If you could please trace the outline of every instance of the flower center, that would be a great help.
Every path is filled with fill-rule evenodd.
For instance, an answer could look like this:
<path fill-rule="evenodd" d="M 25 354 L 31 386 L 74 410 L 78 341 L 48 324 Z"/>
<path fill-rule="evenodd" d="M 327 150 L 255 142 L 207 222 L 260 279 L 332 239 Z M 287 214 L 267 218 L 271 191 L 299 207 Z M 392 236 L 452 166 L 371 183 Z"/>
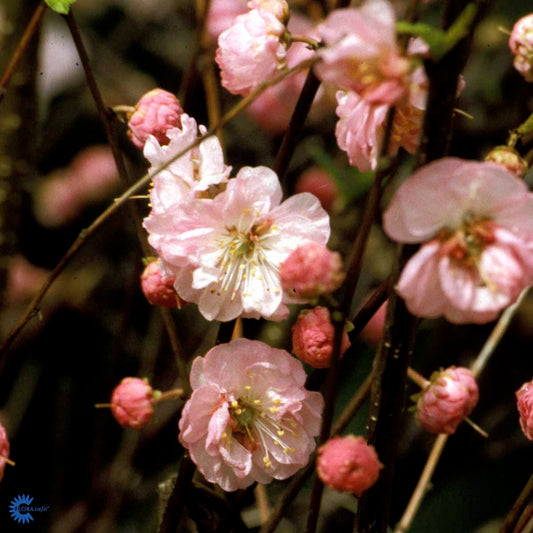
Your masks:
<path fill-rule="evenodd" d="M 444 229 L 438 237 L 442 244 L 440 249 L 440 253 L 467 264 L 476 264 L 483 251 L 487 245 L 495 242 L 494 231 L 494 222 L 470 217 L 465 219 L 463 226 L 452 233 Z"/>
<path fill-rule="evenodd" d="M 279 293 L 277 277 L 278 267 L 270 262 L 265 252 L 269 251 L 268 240 L 277 228 L 270 219 L 266 219 L 246 230 L 241 230 L 238 225 L 227 228 L 226 233 L 218 240 L 221 251 L 217 258 L 217 267 L 222 270 L 217 282 L 220 288 L 216 292 L 220 295 L 224 292 L 232 293 L 229 301 L 233 301 L 237 293 L 242 290 L 242 296 L 248 295 L 251 281 L 255 279 L 263 283 L 264 290 Z"/>
<path fill-rule="evenodd" d="M 298 437 L 294 430 L 297 424 L 291 417 L 279 415 L 282 400 L 276 396 L 265 399 L 259 399 L 253 390 L 252 386 L 246 385 L 244 394 L 230 402 L 229 410 L 231 418 L 229 425 L 232 431 L 232 435 L 243 447 L 252 452 L 260 447 L 263 453 L 263 462 L 266 468 L 271 467 L 271 455 L 268 448 L 272 446 L 280 447 L 287 454 L 293 454 L 297 451 L 288 441 L 288 437 Z M 227 432 L 222 437 L 227 439 Z"/>

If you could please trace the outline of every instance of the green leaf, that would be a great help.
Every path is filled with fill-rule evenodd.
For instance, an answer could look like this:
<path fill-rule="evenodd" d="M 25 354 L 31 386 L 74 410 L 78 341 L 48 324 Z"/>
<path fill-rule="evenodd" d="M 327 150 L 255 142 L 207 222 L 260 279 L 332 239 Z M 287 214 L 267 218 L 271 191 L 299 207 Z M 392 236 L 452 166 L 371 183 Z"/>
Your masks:
<path fill-rule="evenodd" d="M 64 15 L 68 14 L 71 4 L 75 3 L 76 0 L 45 0 L 45 2 L 51 9 L 60 14 L 64 14 Z"/>

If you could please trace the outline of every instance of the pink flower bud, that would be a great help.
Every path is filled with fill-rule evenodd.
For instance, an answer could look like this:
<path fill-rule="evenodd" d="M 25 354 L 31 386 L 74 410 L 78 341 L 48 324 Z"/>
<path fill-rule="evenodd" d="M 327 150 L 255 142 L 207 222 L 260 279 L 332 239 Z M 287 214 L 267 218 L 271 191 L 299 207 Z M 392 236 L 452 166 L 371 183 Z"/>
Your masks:
<path fill-rule="evenodd" d="M 284 24 L 287 24 L 290 16 L 290 9 L 288 3 L 284 0 L 250 0 L 248 3 L 248 7 L 251 9 L 262 9 L 270 12 L 275 15 L 278 20 Z"/>
<path fill-rule="evenodd" d="M 283 290 L 290 295 L 305 298 L 312 298 L 332 292 L 338 288 L 344 279 L 344 273 L 342 269 L 342 261 L 339 253 L 328 250 L 326 246 L 311 242 L 299 247 L 293 251 L 281 265 L 280 274 Z"/>
<path fill-rule="evenodd" d="M 508 170 L 519 178 L 523 178 L 528 170 L 528 164 L 519 154 L 516 150 L 510 147 L 504 145 L 502 146 L 497 146 L 491 150 L 484 160 L 490 162 L 500 165 Z"/>
<path fill-rule="evenodd" d="M 0 481 L 2 480 L 4 473 L 6 464 L 9 462 L 12 464 L 8 459 L 9 458 L 10 448 L 6 430 L 0 422 Z"/>
<path fill-rule="evenodd" d="M 382 339 L 387 309 L 387 303 L 385 301 L 375 313 L 360 333 L 361 338 L 369 344 L 376 347 Z"/>
<path fill-rule="evenodd" d="M 329 366 L 333 350 L 334 334 L 334 327 L 330 319 L 330 314 L 328 309 L 323 307 L 317 307 L 313 309 L 300 312 L 297 321 L 292 330 L 292 340 L 293 346 L 292 351 L 298 358 L 316 368 L 328 368 Z M 344 329 L 341 345 L 341 356 L 349 348 L 351 344 L 347 334 L 346 329 Z"/>
<path fill-rule="evenodd" d="M 166 133 L 170 128 L 181 127 L 181 122 L 180 118 L 183 113 L 179 100 L 172 94 L 157 87 L 145 94 L 139 101 L 135 107 L 135 111 L 131 116 L 128 123 L 129 129 L 128 133 L 132 141 L 138 148 L 142 149 L 149 135 L 153 135 L 158 141 L 160 145 L 167 145 L 171 140 L 167 137 Z"/>
<path fill-rule="evenodd" d="M 421 394 L 417 402 L 416 418 L 422 428 L 432 433 L 440 433 L 453 434 L 462 420 L 469 415 L 477 403 L 479 397 L 477 384 L 474 376 L 468 368 L 451 366 L 447 369 L 434 373 L 431 377 L 431 382 Z"/>
<path fill-rule="evenodd" d="M 517 406 L 520 416 L 520 424 L 524 434 L 529 440 L 533 440 L 533 379 L 532 381 L 524 383 L 516 393 L 517 401 Z"/>
<path fill-rule="evenodd" d="M 326 485 L 340 492 L 353 492 L 359 497 L 378 480 L 380 470 L 383 466 L 373 446 L 369 445 L 362 437 L 351 435 L 343 437 L 334 437 L 318 448 L 317 471 L 320 478 Z"/>
<path fill-rule="evenodd" d="M 318 198 L 323 208 L 330 211 L 334 205 L 338 195 L 336 184 L 330 174 L 326 171 L 318 167 L 311 167 L 302 173 L 298 178 L 295 184 L 295 193 L 309 192 Z"/>
<path fill-rule="evenodd" d="M 514 26 L 509 41 L 509 46 L 515 57 L 513 63 L 515 68 L 524 78 L 527 82 L 533 82 L 533 13 L 519 19 Z"/>
<path fill-rule="evenodd" d="M 174 288 L 175 277 L 171 276 L 165 277 L 161 269 L 161 265 L 159 259 L 149 263 L 144 270 L 141 276 L 141 286 L 144 294 L 149 302 L 153 305 L 170 308 L 180 308 L 186 303 L 179 297 Z"/>
<path fill-rule="evenodd" d="M 150 421 L 154 411 L 153 406 L 155 402 L 153 389 L 146 381 L 139 378 L 127 377 L 114 389 L 111 400 L 111 410 L 113 415 L 120 425 L 125 428 L 140 429 L 144 428 Z"/>

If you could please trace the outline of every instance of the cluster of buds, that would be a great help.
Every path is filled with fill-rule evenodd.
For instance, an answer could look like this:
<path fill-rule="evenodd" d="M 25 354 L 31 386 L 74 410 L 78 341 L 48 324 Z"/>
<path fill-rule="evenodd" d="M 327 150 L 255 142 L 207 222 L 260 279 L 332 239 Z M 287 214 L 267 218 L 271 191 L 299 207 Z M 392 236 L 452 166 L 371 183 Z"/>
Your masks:
<path fill-rule="evenodd" d="M 352 435 L 342 437 L 334 437 L 318 448 L 317 471 L 320 478 L 324 484 L 340 492 L 351 492 L 359 497 L 377 481 L 382 465 L 374 448 L 361 437 Z"/>

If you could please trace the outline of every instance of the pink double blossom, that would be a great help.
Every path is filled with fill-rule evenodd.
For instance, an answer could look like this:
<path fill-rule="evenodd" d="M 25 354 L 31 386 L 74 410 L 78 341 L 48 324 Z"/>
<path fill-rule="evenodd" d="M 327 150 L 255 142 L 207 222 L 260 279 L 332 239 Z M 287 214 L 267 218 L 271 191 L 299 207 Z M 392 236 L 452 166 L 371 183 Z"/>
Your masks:
<path fill-rule="evenodd" d="M 216 41 L 221 33 L 232 26 L 237 16 L 244 14 L 248 12 L 247 4 L 247 0 L 211 0 L 209 3 L 209 9 L 206 21 L 206 29 L 207 33 L 212 40 Z"/>
<path fill-rule="evenodd" d="M 286 46 L 281 42 L 286 29 L 285 25 L 270 11 L 263 9 L 252 9 L 247 13 L 238 16 L 231 27 L 220 34 L 218 41 L 218 47 L 215 58 L 221 70 L 222 84 L 230 93 L 245 95 L 261 83 L 270 79 L 282 68 L 286 65 Z"/>
<path fill-rule="evenodd" d="M 274 349 L 261 342 L 238 338 L 230 343 L 216 346 L 205 355 L 194 360 L 191 368 L 190 381 L 193 392 L 183 410 L 179 425 L 180 430 L 179 439 L 205 478 L 229 491 L 245 488 L 255 482 L 268 483 L 273 479 L 287 479 L 306 464 L 315 446 L 314 437 L 319 433 L 323 401 L 320 393 L 307 391 L 304 387 L 306 375 L 301 363 L 284 350 Z"/>
<path fill-rule="evenodd" d="M 529 440 L 533 440 L 533 380 L 524 383 L 516 393 L 517 405 L 519 416 L 520 425 L 524 434 Z"/>
<path fill-rule="evenodd" d="M 316 30 L 326 46 L 318 52 L 320 60 L 315 67 L 317 75 L 321 80 L 330 82 L 341 90 L 353 91 L 370 103 L 396 103 L 406 94 L 410 65 L 410 61 L 401 55 L 396 39 L 396 19 L 391 3 L 385 0 L 366 1 L 361 7 L 334 10 Z"/>
<path fill-rule="evenodd" d="M 111 410 L 113 415 L 120 425 L 125 428 L 140 429 L 144 428 L 150 421 L 153 415 L 154 411 L 153 407 L 155 403 L 154 392 L 152 388 L 146 380 L 134 377 L 125 377 L 115 389 L 112 394 L 111 403 Z"/>
<path fill-rule="evenodd" d="M 420 250 L 409 260 L 400 276 L 397 289 L 411 313 L 424 317 L 436 317 L 442 314 L 453 323 L 484 323 L 494 320 L 500 311 L 514 302 L 520 294 L 533 280 L 533 197 L 523 182 L 498 165 L 468 161 L 455 158 L 444 158 L 419 169 L 399 187 L 384 215 L 384 231 L 395 241 L 406 243 L 422 243 Z"/>
<path fill-rule="evenodd" d="M 509 41 L 509 47 L 514 55 L 514 59 L 513 63 L 515 68 L 524 78 L 527 82 L 533 82 L 533 12 L 519 19 L 514 26 Z"/>
<path fill-rule="evenodd" d="M 149 233 L 149 242 L 156 250 L 167 274 L 175 276 L 175 290 L 184 300 L 197 303 L 200 311 L 208 320 L 230 320 L 239 316 L 257 318 L 283 319 L 289 312 L 284 303 L 291 300 L 282 292 L 279 270 L 281 264 L 293 250 L 311 241 L 325 246 L 330 234 L 329 217 L 312 194 L 304 193 L 295 195 L 281 203 L 282 193 L 279 181 L 275 173 L 266 167 L 242 168 L 235 178 L 228 181 L 226 189 L 212 199 L 197 199 L 165 207 L 164 190 L 159 192 L 155 179 L 151 198 L 157 195 L 161 203 L 154 206 L 151 215 L 143 222 Z"/>
<path fill-rule="evenodd" d="M 184 113 L 181 117 L 181 126 L 167 130 L 166 135 L 170 140 L 168 144 L 163 145 L 153 136 L 149 136 L 144 147 L 144 155 L 151 165 L 149 169 L 149 173 L 154 173 L 153 186 L 150 197 L 152 208 L 155 212 L 165 212 L 182 200 L 204 194 L 209 188 L 226 182 L 232 169 L 225 164 L 222 148 L 216 136 L 212 136 L 202 141 L 200 145 L 188 151 L 183 155 L 170 163 L 164 170 L 155 174 L 155 171 L 197 140 L 198 136 L 206 131 L 203 126 L 198 127 L 195 119 Z"/>

